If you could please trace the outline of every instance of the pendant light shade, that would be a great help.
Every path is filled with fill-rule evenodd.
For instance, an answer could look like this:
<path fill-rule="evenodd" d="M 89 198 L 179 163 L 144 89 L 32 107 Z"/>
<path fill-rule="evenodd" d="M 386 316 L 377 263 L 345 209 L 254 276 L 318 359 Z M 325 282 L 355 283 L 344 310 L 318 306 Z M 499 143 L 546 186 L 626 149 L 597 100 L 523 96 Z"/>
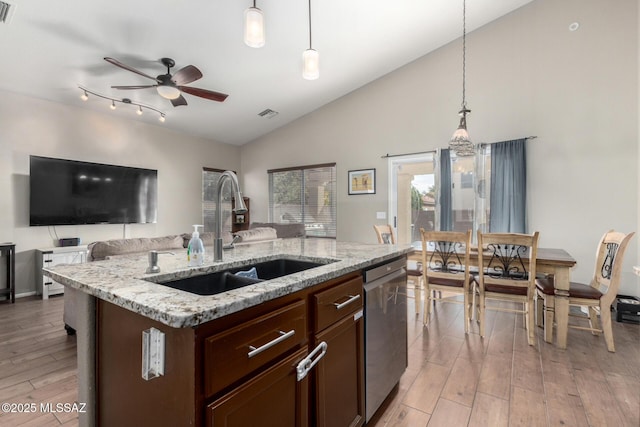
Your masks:
<path fill-rule="evenodd" d="M 319 78 L 319 55 L 318 51 L 312 48 L 311 11 L 311 0 L 309 0 L 309 48 L 303 54 L 303 78 L 307 80 L 314 80 Z"/>
<path fill-rule="evenodd" d="M 244 41 L 247 46 L 254 48 L 259 48 L 265 45 L 265 34 L 264 17 L 262 11 L 258 8 L 256 8 L 254 0 L 253 5 L 244 11 Z"/>
<path fill-rule="evenodd" d="M 307 80 L 314 80 L 319 78 L 319 56 L 318 52 L 314 49 L 310 49 L 305 50 L 303 54 L 303 78 Z"/>
<path fill-rule="evenodd" d="M 466 115 L 471 111 L 464 107 L 459 113 L 461 116 L 459 125 L 457 129 L 454 133 L 449 143 L 449 148 L 459 157 L 471 156 L 475 155 L 475 149 L 474 145 L 471 141 L 467 130 L 466 121 Z"/>
<path fill-rule="evenodd" d="M 449 143 L 449 149 L 454 152 L 458 157 L 475 156 L 475 149 L 474 145 L 471 141 L 467 129 L 466 118 L 467 114 L 471 112 L 466 106 L 466 23 L 466 0 L 463 0 L 463 35 L 462 76 L 462 108 L 459 112 L 460 116 L 461 116 L 458 128 L 454 133 Z"/>

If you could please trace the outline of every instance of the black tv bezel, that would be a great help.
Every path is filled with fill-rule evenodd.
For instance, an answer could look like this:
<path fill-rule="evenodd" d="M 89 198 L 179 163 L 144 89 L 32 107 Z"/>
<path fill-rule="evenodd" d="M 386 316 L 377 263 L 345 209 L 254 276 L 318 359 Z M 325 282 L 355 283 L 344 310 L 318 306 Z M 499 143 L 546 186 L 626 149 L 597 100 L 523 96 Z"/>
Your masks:
<path fill-rule="evenodd" d="M 48 226 L 67 226 L 90 225 L 109 225 L 144 224 L 153 224 L 157 223 L 157 202 L 158 196 L 157 192 L 158 170 L 138 167 L 86 161 L 63 158 L 52 157 L 36 155 L 29 155 L 29 227 Z M 72 164 L 87 165 L 95 167 L 104 167 L 140 171 L 154 174 L 156 179 L 156 219 L 152 221 L 141 222 L 137 221 L 107 221 L 85 222 L 80 221 L 74 222 L 39 221 L 34 223 L 31 208 L 31 189 L 32 183 L 31 178 L 32 158 L 66 162 Z"/>

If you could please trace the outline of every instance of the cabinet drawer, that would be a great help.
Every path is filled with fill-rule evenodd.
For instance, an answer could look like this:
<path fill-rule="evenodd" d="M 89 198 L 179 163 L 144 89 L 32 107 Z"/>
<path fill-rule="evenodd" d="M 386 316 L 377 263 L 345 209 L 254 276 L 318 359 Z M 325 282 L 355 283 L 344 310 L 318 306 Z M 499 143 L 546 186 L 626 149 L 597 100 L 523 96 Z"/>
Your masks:
<path fill-rule="evenodd" d="M 206 397 L 210 396 L 268 363 L 276 359 L 288 350 L 306 343 L 307 335 L 306 305 L 304 301 L 299 301 L 280 309 L 241 324 L 228 330 L 204 339 L 204 359 L 205 391 Z"/>
<path fill-rule="evenodd" d="M 313 300 L 316 312 L 314 330 L 320 331 L 346 316 L 363 307 L 363 283 L 361 277 L 357 277 L 327 290 L 318 293 L 313 296 Z"/>
<path fill-rule="evenodd" d="M 206 427 L 242 427 L 260 425 L 270 425 L 282 427 L 303 427 L 308 425 L 309 414 L 308 377 L 298 381 L 296 377 L 296 366 L 307 354 L 308 349 L 304 348 L 286 358 L 209 405 L 206 409 Z"/>

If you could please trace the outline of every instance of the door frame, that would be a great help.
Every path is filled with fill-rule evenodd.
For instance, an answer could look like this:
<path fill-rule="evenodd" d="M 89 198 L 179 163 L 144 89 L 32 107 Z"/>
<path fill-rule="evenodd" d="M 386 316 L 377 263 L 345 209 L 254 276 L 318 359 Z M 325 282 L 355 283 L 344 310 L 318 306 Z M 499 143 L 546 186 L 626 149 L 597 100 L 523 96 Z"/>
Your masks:
<path fill-rule="evenodd" d="M 396 165 L 425 162 L 433 162 L 434 166 L 434 174 L 436 206 L 436 222 L 439 215 L 439 196 L 438 185 L 439 179 L 438 154 L 438 150 L 424 152 L 404 155 L 392 156 L 388 157 L 388 163 L 387 167 L 389 188 L 388 189 L 388 211 L 387 209 L 388 222 L 393 228 L 395 236 L 399 237 L 397 219 L 398 213 L 397 206 L 398 202 L 397 193 L 397 175 L 395 172 Z"/>

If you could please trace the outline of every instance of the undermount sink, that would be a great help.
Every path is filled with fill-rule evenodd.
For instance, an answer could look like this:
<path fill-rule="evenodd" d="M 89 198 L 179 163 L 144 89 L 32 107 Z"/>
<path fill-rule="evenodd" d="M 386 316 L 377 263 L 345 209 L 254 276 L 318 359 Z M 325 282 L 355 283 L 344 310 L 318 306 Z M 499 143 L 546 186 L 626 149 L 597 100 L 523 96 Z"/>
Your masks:
<path fill-rule="evenodd" d="M 252 263 L 242 266 L 211 273 L 193 276 L 169 281 L 157 282 L 156 283 L 173 288 L 200 295 L 212 295 L 221 293 L 246 286 L 296 273 L 324 265 L 335 260 L 328 260 L 325 262 L 318 262 L 305 260 L 286 258 L 279 258 L 277 259 L 256 263 Z M 235 273 L 249 270 L 254 267 L 256 268 L 258 279 L 246 277 L 238 276 Z"/>

